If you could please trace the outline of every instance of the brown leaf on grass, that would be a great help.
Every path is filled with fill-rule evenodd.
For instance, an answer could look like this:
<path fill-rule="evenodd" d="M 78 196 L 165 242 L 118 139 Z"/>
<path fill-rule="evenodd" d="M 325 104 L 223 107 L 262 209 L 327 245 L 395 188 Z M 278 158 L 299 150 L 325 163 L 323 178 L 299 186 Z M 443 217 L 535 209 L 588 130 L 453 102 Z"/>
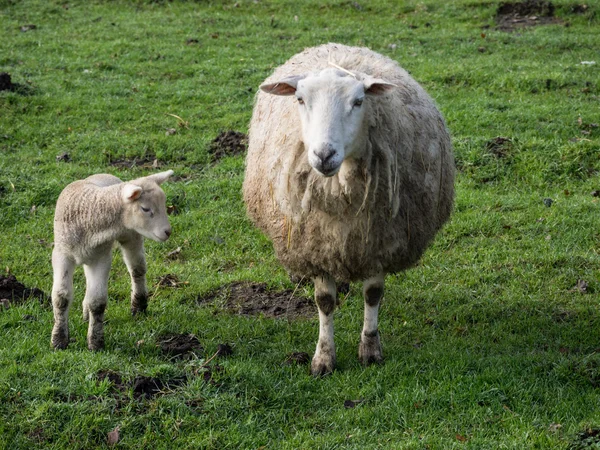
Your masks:
<path fill-rule="evenodd" d="M 183 282 L 178 279 L 177 275 L 173 274 L 165 274 L 167 275 L 160 276 L 156 285 L 160 287 L 178 287 L 182 285 L 186 285 L 189 283 L 186 281 Z"/>
<path fill-rule="evenodd" d="M 348 409 L 354 408 L 355 407 L 359 404 L 364 402 L 364 400 L 360 399 L 356 400 L 345 400 L 344 403 L 344 407 Z"/>
<path fill-rule="evenodd" d="M 120 426 L 118 426 L 107 434 L 107 443 L 109 446 L 113 446 L 117 444 L 119 441 L 120 437 L 119 430 Z"/>
<path fill-rule="evenodd" d="M 466 442 L 467 440 L 468 439 L 464 436 L 459 434 L 456 434 L 456 439 L 461 442 Z"/>

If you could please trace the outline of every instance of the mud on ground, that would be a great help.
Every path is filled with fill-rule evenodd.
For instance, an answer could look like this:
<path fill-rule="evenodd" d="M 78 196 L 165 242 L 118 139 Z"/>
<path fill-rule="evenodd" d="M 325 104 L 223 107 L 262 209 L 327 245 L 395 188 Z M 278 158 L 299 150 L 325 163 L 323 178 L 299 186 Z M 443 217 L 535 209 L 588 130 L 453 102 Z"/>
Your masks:
<path fill-rule="evenodd" d="M 519 2 L 504 2 L 500 4 L 496 12 L 495 20 L 497 25 L 496 29 L 507 32 L 511 32 L 521 28 L 541 25 L 554 24 L 562 24 L 561 20 L 554 16 L 555 8 L 552 2 L 544 0 L 526 0 Z"/>
<path fill-rule="evenodd" d="M 294 319 L 314 317 L 318 311 L 312 299 L 300 296 L 291 289 L 280 291 L 272 291 L 268 289 L 265 283 L 235 282 L 224 286 L 204 296 L 196 298 L 199 304 L 204 304 L 224 301 L 224 308 L 239 315 L 249 316 L 262 315 L 266 317 Z"/>
<path fill-rule="evenodd" d="M 248 136 L 243 133 L 229 130 L 219 134 L 212 142 L 209 147 L 208 151 L 213 161 L 217 161 L 226 156 L 233 156 L 244 153 L 246 152 L 248 141 Z"/>
<path fill-rule="evenodd" d="M 23 284 L 18 281 L 14 275 L 0 275 L 0 300 L 8 300 L 8 306 L 11 304 L 17 304 L 22 303 L 31 297 L 36 298 L 43 304 L 49 303 L 49 298 L 44 292 L 37 288 L 28 288 Z"/>

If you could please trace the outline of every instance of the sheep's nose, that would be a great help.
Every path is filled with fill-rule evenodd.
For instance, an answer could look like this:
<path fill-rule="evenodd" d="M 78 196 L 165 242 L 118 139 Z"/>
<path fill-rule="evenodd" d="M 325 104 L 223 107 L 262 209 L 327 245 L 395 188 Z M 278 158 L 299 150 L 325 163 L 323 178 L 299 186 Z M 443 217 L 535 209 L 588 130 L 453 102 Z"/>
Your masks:
<path fill-rule="evenodd" d="M 163 232 L 166 234 L 167 238 L 169 238 L 172 232 L 171 228 L 167 229 Z"/>
<path fill-rule="evenodd" d="M 330 144 L 326 144 L 322 146 L 316 151 L 315 150 L 315 155 L 319 158 L 323 167 L 327 167 L 331 161 L 336 152 L 335 148 Z"/>

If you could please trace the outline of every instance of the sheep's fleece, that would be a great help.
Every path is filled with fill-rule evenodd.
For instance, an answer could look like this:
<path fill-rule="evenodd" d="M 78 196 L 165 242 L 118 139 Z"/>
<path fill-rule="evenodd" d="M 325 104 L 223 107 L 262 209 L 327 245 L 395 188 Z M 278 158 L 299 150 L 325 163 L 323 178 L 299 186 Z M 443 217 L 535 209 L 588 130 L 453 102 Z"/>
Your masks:
<path fill-rule="evenodd" d="M 361 156 L 344 160 L 341 171 L 329 178 L 321 176 L 309 166 L 294 96 L 279 96 L 258 92 L 251 122 L 243 193 L 250 219 L 272 240 L 279 260 L 294 275 L 310 278 L 329 275 L 338 282 L 359 281 L 380 273 L 394 273 L 414 265 L 451 213 L 454 194 L 454 163 L 450 138 L 443 119 L 431 98 L 415 80 L 393 60 L 365 48 L 350 47 L 338 44 L 327 44 L 300 52 L 276 70 L 264 83 L 274 83 L 289 76 L 315 72 L 331 67 L 330 61 L 347 70 L 367 74 L 395 84 L 396 88 L 381 96 L 367 96 L 363 106 L 367 108 L 365 119 L 369 121 L 367 146 Z"/>

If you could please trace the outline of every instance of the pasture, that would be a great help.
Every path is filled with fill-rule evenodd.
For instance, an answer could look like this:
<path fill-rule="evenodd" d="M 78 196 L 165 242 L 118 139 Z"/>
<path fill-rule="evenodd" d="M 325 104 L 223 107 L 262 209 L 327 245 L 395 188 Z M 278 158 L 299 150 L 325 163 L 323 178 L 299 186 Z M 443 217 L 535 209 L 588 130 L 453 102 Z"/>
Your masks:
<path fill-rule="evenodd" d="M 519 8 L 491 0 L 321 1 L 0 0 L 0 73 L 0 111 L 0 299 L 16 286 L 20 294 L 0 303 L 0 449 L 83 449 L 113 447 L 127 449 L 245 449 L 350 448 L 447 449 L 600 448 L 600 176 L 600 3 L 595 0 L 524 1 Z M 306 357 L 313 354 L 319 327 L 310 284 L 295 284 L 276 260 L 270 242 L 248 222 L 241 197 L 245 138 L 257 87 L 274 69 L 303 48 L 327 42 L 366 46 L 398 61 L 435 98 L 452 134 L 457 170 L 455 213 L 415 269 L 388 278 L 379 321 L 385 364 L 363 368 L 356 357 L 363 307 L 361 284 L 351 284 L 335 316 L 338 370 L 321 380 L 310 376 Z M 146 241 L 150 298 L 148 314 L 131 318 L 129 304 L 130 280 L 119 252 L 114 252 L 106 317 L 106 349 L 88 352 L 80 309 L 86 283 L 81 268 L 75 274 L 75 300 L 70 314 L 71 343 L 66 351 L 51 350 L 52 309 L 46 297 L 51 291 L 52 220 L 57 197 L 68 182 L 105 172 L 127 180 L 172 168 L 176 176 L 164 185 L 174 234 L 164 243 Z"/>

